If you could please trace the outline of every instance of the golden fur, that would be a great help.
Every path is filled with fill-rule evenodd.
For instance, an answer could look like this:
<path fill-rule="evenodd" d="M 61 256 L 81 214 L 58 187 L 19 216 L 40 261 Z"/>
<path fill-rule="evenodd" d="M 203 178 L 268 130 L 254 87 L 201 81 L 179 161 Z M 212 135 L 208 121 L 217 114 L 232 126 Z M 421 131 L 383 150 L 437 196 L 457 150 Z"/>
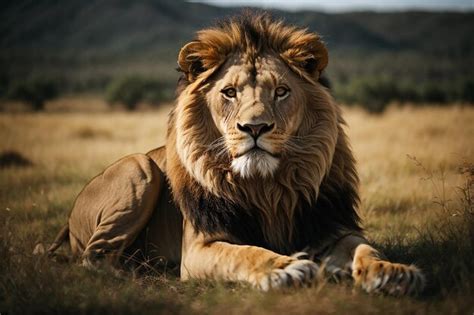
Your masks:
<path fill-rule="evenodd" d="M 92 266 L 99 257 L 109 254 L 115 257 L 140 250 L 148 257 L 164 256 L 180 265 L 182 279 L 209 278 L 248 282 L 261 289 L 308 285 L 314 281 L 319 267 L 315 262 L 324 262 L 329 273 L 337 276 L 352 275 L 356 284 L 367 291 L 403 294 L 420 290 L 423 284 L 422 274 L 416 267 L 396 264 L 381 260 L 380 255 L 363 237 L 356 211 L 358 200 L 358 179 L 352 154 L 345 134 L 340 110 L 329 93 L 318 81 L 328 62 L 327 50 L 317 34 L 275 21 L 265 15 L 254 16 L 244 15 L 199 32 L 196 39 L 183 47 L 179 54 L 178 63 L 183 76 L 178 88 L 178 99 L 169 119 L 166 145 L 143 155 L 133 155 L 116 163 L 90 182 L 77 198 L 69 220 L 69 228 L 63 229 L 49 251 L 53 253 L 68 234 L 74 252 L 81 256 L 85 265 Z"/>

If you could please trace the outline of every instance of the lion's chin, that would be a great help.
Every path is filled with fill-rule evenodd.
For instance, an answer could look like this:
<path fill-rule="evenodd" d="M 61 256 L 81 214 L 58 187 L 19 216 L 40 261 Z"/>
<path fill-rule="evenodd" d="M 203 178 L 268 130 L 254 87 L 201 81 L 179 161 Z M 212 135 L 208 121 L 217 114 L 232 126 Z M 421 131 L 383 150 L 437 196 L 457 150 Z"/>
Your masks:
<path fill-rule="evenodd" d="M 231 165 L 233 172 L 240 175 L 243 178 L 248 178 L 254 176 L 258 176 L 265 177 L 273 175 L 279 164 L 279 159 L 261 150 L 252 150 L 252 151 L 233 159 Z"/>

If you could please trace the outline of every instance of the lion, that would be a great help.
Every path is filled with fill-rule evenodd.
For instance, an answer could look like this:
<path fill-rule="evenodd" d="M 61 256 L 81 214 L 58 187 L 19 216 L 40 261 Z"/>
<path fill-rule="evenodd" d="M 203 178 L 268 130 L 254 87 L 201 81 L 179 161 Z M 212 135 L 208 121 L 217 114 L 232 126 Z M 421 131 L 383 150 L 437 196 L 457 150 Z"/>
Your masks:
<path fill-rule="evenodd" d="M 68 222 L 49 249 L 51 255 L 67 237 L 73 254 L 80 257 L 83 265 L 92 267 L 107 257 L 117 261 L 126 253 L 144 252 L 147 257 L 165 257 L 170 262 L 178 264 L 181 279 L 215 279 L 246 282 L 261 290 L 308 286 L 313 283 L 322 270 L 336 277 L 348 276 L 365 291 L 401 295 L 421 292 L 425 281 L 422 272 L 415 266 L 390 262 L 367 241 L 356 210 L 359 203 L 358 187 L 359 181 L 352 152 L 345 131 L 341 110 L 326 88 L 319 82 L 328 62 L 328 52 L 319 35 L 274 19 L 265 14 L 254 15 L 243 14 L 198 32 L 195 40 L 186 44 L 179 52 L 178 63 L 182 76 L 178 85 L 176 102 L 169 117 L 166 144 L 145 154 L 130 155 L 116 162 L 86 185 L 75 201 Z"/>

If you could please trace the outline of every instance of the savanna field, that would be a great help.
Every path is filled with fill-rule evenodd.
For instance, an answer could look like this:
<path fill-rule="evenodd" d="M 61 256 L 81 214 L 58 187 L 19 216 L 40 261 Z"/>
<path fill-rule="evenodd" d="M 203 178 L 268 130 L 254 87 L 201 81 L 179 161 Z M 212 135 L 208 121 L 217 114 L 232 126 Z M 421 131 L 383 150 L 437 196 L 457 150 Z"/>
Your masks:
<path fill-rule="evenodd" d="M 362 201 L 359 211 L 368 236 L 391 260 L 415 264 L 424 270 L 428 281 L 425 291 L 418 297 L 395 298 L 378 295 L 370 295 L 353 288 L 350 283 L 337 284 L 320 280 L 314 287 L 281 292 L 261 293 L 245 285 L 202 281 L 181 282 L 173 273 L 149 269 L 144 275 L 127 272 L 118 273 L 107 268 L 95 271 L 84 269 L 74 260 L 50 259 L 41 253 L 41 247 L 49 245 L 66 220 L 74 199 L 88 180 L 120 157 L 137 152 L 146 152 L 164 143 L 167 117 L 170 107 L 132 112 L 108 109 L 100 100 L 93 98 L 62 98 L 48 104 L 46 113 L 0 112 L 0 314 L 48 313 L 115 314 L 199 313 L 212 314 L 378 314 L 474 314 L 474 196 L 474 106 L 464 105 L 411 107 L 407 105 L 389 107 L 387 111 L 378 115 L 369 114 L 360 109 L 344 107 L 347 129 L 358 163 Z M 68 256 L 68 246 L 63 246 L 60 251 L 64 256 Z"/>

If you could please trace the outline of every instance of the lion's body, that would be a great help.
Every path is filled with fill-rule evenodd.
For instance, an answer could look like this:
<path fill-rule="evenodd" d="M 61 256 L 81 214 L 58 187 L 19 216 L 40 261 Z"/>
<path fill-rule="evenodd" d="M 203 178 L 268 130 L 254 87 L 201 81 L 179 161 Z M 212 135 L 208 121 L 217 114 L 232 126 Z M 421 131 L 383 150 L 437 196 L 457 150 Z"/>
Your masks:
<path fill-rule="evenodd" d="M 137 260 L 145 258 L 153 260 L 159 257 L 166 257 L 169 262 L 179 264 L 181 259 L 182 215 L 172 202 L 170 190 L 163 172 L 166 164 L 166 151 L 164 146 L 144 154 L 136 154 L 128 156 L 116 162 L 92 180 L 79 195 L 75 202 L 68 221 L 68 235 L 73 255 L 87 257 L 84 263 L 89 264 L 98 258 L 112 254 L 109 258 L 113 262 L 117 262 L 120 255 L 126 250 L 128 256 L 135 255 Z M 124 222 L 123 226 L 116 222 Z M 118 247 L 119 251 L 114 252 Z"/>
<path fill-rule="evenodd" d="M 325 88 L 317 82 L 327 63 L 327 51 L 317 35 L 259 16 L 232 20 L 218 27 L 199 32 L 197 39 L 182 48 L 178 62 L 183 75 L 176 104 L 169 118 L 166 145 L 148 153 L 129 156 L 114 164 L 90 182 L 77 198 L 69 220 L 69 233 L 72 250 L 89 265 L 105 254 L 115 257 L 140 253 L 151 259 L 162 257 L 179 264 L 182 278 L 209 278 L 248 282 L 262 289 L 311 283 L 318 268 L 314 261 L 326 263 L 328 271 L 339 275 L 352 272 L 354 280 L 368 291 L 380 290 L 397 294 L 420 289 L 421 273 L 414 267 L 383 262 L 363 236 L 356 210 L 358 203 L 358 179 L 353 156 L 343 129 L 344 122 L 339 108 Z M 291 255 L 304 250 L 309 253 L 309 259 Z"/>

